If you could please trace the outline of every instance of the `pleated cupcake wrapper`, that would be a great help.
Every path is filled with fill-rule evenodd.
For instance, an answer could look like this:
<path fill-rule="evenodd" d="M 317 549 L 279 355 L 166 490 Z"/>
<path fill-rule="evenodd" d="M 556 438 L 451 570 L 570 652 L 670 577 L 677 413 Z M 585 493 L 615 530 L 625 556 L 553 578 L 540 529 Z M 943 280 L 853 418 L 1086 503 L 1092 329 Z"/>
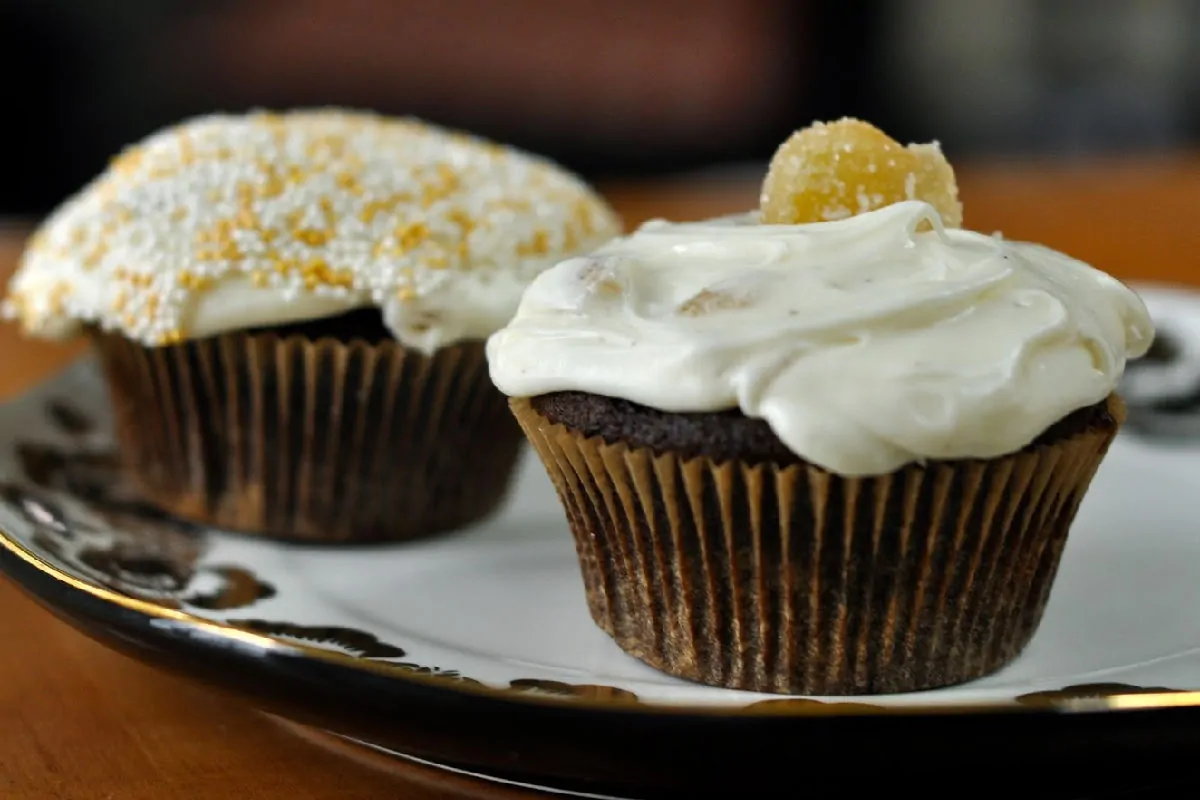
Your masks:
<path fill-rule="evenodd" d="M 710 685 L 783 694 L 830 695 L 904 692 L 954 684 L 987 675 L 1013 659 L 1029 641 L 1041 619 L 1074 514 L 1118 426 L 1096 426 L 1061 441 L 992 460 L 913 465 L 883 477 L 847 478 L 810 466 L 751 465 L 676 456 L 581 435 L 540 415 L 525 398 L 512 400 L 513 412 L 545 465 L 565 509 L 575 540 L 592 617 L 626 652 L 667 673 Z M 1124 407 L 1114 395 L 1108 405 L 1119 424 Z"/>
<path fill-rule="evenodd" d="M 159 348 L 146 348 L 117 335 L 94 332 L 92 338 L 110 387 L 118 446 L 130 475 L 150 502 L 178 516 L 222 527 L 279 538 L 327 542 L 400 540 L 451 529 L 481 518 L 499 505 L 514 473 L 522 438 L 503 397 L 490 382 L 482 342 L 452 345 L 427 356 L 392 342 L 373 344 L 260 333 L 238 333 Z"/>

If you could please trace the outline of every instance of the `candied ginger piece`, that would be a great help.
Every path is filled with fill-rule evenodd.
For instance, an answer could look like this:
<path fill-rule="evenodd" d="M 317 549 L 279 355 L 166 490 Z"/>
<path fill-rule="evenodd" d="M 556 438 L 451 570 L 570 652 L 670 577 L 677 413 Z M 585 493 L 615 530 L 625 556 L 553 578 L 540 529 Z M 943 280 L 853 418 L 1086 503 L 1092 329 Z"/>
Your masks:
<path fill-rule="evenodd" d="M 960 227 L 963 217 L 953 170 L 936 143 L 903 146 L 872 125 L 848 118 L 831 123 L 816 123 L 793 134 L 775 153 L 764 182 L 760 203 L 763 224 L 795 224 L 836 220 L 873 210 L 898 202 L 915 199 L 927 202 L 938 211 L 946 227 Z"/>

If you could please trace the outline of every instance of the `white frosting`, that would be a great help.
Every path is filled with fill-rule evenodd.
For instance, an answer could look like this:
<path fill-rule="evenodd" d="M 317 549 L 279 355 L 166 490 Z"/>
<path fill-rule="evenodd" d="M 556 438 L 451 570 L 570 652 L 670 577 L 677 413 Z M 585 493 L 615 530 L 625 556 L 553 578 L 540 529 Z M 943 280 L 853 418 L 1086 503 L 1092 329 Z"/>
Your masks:
<path fill-rule="evenodd" d="M 93 323 L 151 346 L 242 329 L 322 317 L 376 305 L 400 342 L 427 352 L 460 339 L 486 337 L 510 318 L 530 278 L 563 258 L 593 248 L 621 231 L 611 209 L 577 177 L 536 156 L 419 122 L 338 110 L 200 117 L 160 132 L 125 151 L 108 170 L 52 214 L 33 239 L 12 282 L 5 312 L 32 334 L 56 339 L 76 334 L 83 323 Z"/>
<path fill-rule="evenodd" d="M 882 474 L 924 459 L 993 458 L 1019 450 L 1068 413 L 1102 400 L 1116 388 L 1127 359 L 1144 355 L 1154 335 L 1151 320 L 1136 293 L 1103 272 L 1045 247 L 943 227 L 932 206 L 912 200 L 835 222 L 788 226 L 756 224 L 750 216 L 687 224 L 649 223 L 631 236 L 615 240 L 588 257 L 570 259 L 541 274 L 528 288 L 514 319 L 487 342 L 492 379 L 510 397 L 569 390 L 618 397 L 669 412 L 699 412 L 738 408 L 747 416 L 766 420 L 782 441 L 800 457 L 843 475 Z M 927 219 L 933 229 L 916 230 Z"/>

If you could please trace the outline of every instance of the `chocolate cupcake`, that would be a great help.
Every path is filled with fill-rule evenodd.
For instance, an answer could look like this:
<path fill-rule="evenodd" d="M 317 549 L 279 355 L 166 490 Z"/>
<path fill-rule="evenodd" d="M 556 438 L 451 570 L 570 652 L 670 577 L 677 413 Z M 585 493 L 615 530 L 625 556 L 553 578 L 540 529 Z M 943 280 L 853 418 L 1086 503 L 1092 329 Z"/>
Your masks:
<path fill-rule="evenodd" d="M 1127 359 L 1144 354 L 1154 334 L 1145 308 L 1133 292 L 1104 273 L 1046 248 L 948 227 L 961 214 L 953 187 L 932 179 L 910 200 L 916 180 L 854 186 L 860 173 L 837 172 L 856 160 L 871 177 L 913 154 L 941 159 L 935 147 L 895 151 L 845 148 L 841 127 L 827 126 L 816 154 L 781 150 L 788 171 L 848 197 L 790 199 L 795 183 L 768 185 L 761 213 L 685 225 L 653 222 L 585 257 L 567 260 L 532 281 L 513 320 L 487 342 L 491 374 L 548 470 L 574 534 L 591 615 L 626 652 L 670 674 L 716 686 L 788 694 L 835 695 L 905 692 L 949 685 L 984 676 L 1015 659 L 1038 627 L 1076 509 L 1125 415 L 1115 389 Z M 801 209 L 830 220 L 779 220 L 772 209 Z M 821 161 L 821 145 L 855 157 Z M 864 198 L 854 213 L 842 213 L 854 197 Z"/>
<path fill-rule="evenodd" d="M 150 502 L 187 519 L 271 537 L 322 542 L 400 540 L 458 528 L 490 514 L 503 500 L 521 450 L 521 435 L 487 373 L 483 341 L 510 318 L 529 279 L 563 257 L 598 245 L 620 231 L 611 209 L 577 178 L 534 156 L 424 123 L 340 110 L 200 117 L 156 134 L 121 154 L 102 175 L 59 208 L 36 233 L 11 284 L 4 310 L 31 335 L 61 339 L 83 333 L 91 339 L 110 388 L 117 443 L 131 476 Z"/>

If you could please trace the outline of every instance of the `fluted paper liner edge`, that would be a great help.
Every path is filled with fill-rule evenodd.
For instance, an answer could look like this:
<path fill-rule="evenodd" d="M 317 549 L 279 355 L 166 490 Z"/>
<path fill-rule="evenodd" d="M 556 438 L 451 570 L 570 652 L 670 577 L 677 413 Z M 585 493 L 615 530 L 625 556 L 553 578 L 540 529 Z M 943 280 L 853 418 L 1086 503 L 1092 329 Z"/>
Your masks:
<path fill-rule="evenodd" d="M 181 518 L 272 538 L 319 542 L 403 540 L 459 527 L 486 516 L 501 503 L 515 471 L 522 439 L 502 396 L 489 379 L 482 341 L 451 345 L 427 356 L 390 341 L 377 344 L 258 332 L 237 333 L 149 349 L 116 334 L 93 332 L 91 337 L 109 385 L 117 445 L 130 476 L 151 503 Z"/>
<path fill-rule="evenodd" d="M 1026 645 L 1039 625 L 1074 515 L 1125 414 L 1115 394 L 1107 402 L 1113 425 L 1094 425 L 1070 437 L 998 458 L 913 465 L 882 477 L 846 478 L 809 465 L 756 465 L 689 458 L 587 437 L 540 415 L 525 397 L 509 401 L 514 414 L 545 466 L 564 507 L 575 542 L 592 617 L 627 653 L 668 674 L 711 685 L 780 694 L 837 695 L 905 692 L 950 685 L 982 677 L 1011 662 Z"/>

